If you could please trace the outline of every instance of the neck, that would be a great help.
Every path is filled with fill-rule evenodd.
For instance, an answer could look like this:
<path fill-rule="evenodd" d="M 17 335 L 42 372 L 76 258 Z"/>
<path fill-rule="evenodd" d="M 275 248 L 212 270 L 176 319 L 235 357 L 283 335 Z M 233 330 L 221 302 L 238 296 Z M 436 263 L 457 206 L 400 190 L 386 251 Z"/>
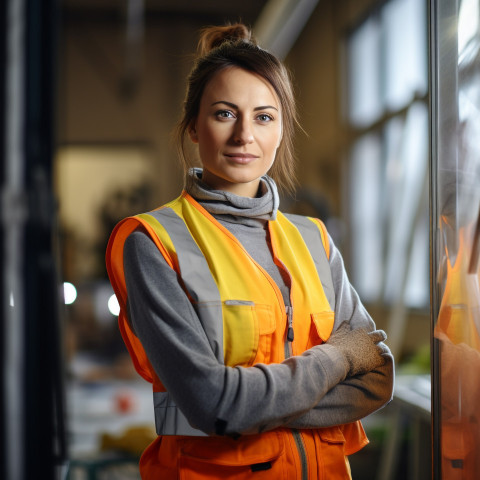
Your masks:
<path fill-rule="evenodd" d="M 253 181 L 244 183 L 233 183 L 214 175 L 209 171 L 204 169 L 202 175 L 202 182 L 211 188 L 211 190 L 228 192 L 241 197 L 256 198 L 259 194 L 260 178 Z"/>

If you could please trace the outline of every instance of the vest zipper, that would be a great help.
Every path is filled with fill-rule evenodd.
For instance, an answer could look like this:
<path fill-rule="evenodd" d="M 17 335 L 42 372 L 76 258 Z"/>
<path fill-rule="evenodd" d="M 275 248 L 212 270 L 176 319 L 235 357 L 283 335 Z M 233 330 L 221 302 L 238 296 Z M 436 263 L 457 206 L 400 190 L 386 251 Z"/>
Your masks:
<path fill-rule="evenodd" d="M 295 429 L 291 429 L 293 437 L 295 441 L 299 455 L 301 464 L 301 480 L 308 480 L 308 468 L 306 452 L 305 446 L 300 432 Z"/>
<path fill-rule="evenodd" d="M 293 331 L 293 309 L 291 306 L 285 305 L 286 316 L 287 328 L 287 334 L 285 338 L 284 345 L 284 353 L 285 359 L 291 357 L 293 353 L 292 349 Z M 291 335 L 292 339 L 291 341 L 289 337 L 290 333 L 290 329 L 292 333 Z"/>
<path fill-rule="evenodd" d="M 301 469 L 301 480 L 308 480 L 308 465 L 305 445 L 301 433 L 295 429 L 291 429 L 292 435 L 294 439 L 298 454 L 300 459 Z M 285 305 L 285 307 L 287 318 L 287 333 L 285 343 L 285 358 L 291 357 L 292 353 L 292 341 L 294 340 L 293 319 L 293 307 L 291 306 Z"/>
<path fill-rule="evenodd" d="M 290 306 L 285 306 L 287 317 L 287 340 L 291 343 L 294 339 L 293 318 L 293 308 Z"/>
<path fill-rule="evenodd" d="M 295 429 L 290 429 L 293 437 L 300 460 L 301 468 L 301 480 L 308 480 L 308 465 L 305 445 L 301 433 Z M 285 359 L 289 358 L 293 353 L 292 343 L 294 339 L 293 318 L 293 303 L 290 295 L 290 301 L 291 305 L 284 305 L 287 319 L 287 333 L 284 345 L 284 349 Z M 274 260 L 276 256 L 277 261 L 281 264 L 288 275 L 290 279 L 290 291 L 292 287 L 292 279 L 288 270 L 274 252 Z"/>

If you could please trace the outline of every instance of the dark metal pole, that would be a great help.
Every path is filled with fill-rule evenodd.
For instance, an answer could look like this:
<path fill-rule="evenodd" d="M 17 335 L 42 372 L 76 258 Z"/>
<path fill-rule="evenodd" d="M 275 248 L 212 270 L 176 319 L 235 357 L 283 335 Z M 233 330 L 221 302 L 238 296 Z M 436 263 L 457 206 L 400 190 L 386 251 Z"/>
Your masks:
<path fill-rule="evenodd" d="M 59 294 L 55 249 L 56 215 L 52 187 L 52 167 L 54 154 L 56 63 L 57 6 L 55 0 L 10 0 L 2 7 L 7 18 L 3 48 L 5 65 L 2 88 L 2 132 L 4 159 L 2 174 L 1 218 L 2 222 L 2 290 L 3 304 L 1 329 L 2 351 L 2 463 L 4 470 L 1 477 L 10 480 L 25 480 L 35 478 L 56 478 L 57 466 L 65 457 L 65 443 L 63 423 L 63 392 L 61 368 L 61 344 L 58 316 Z"/>
<path fill-rule="evenodd" d="M 57 6 L 55 0 L 27 0 L 25 44 L 26 48 L 25 81 L 25 134 L 24 141 L 25 163 L 25 183 L 28 196 L 28 213 L 25 231 L 24 255 L 25 303 L 25 374 L 25 449 L 28 459 L 25 463 L 25 479 L 36 478 L 41 471 L 45 478 L 54 478 L 56 466 L 64 455 L 62 385 L 58 308 L 60 292 L 57 274 L 55 249 L 56 215 L 52 184 L 52 169 L 54 153 L 56 61 Z"/>

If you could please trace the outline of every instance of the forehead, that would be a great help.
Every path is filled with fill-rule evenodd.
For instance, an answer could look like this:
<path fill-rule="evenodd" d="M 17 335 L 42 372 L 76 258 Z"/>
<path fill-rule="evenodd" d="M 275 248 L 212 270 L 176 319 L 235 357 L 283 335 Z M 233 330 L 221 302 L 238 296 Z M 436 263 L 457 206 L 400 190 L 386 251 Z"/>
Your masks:
<path fill-rule="evenodd" d="M 231 102 L 240 106 L 252 104 L 252 106 L 270 105 L 280 109 L 280 102 L 276 93 L 273 87 L 269 82 L 259 75 L 237 67 L 228 67 L 217 72 L 210 80 L 206 86 L 202 96 L 202 102 L 209 104 L 222 100 Z"/>

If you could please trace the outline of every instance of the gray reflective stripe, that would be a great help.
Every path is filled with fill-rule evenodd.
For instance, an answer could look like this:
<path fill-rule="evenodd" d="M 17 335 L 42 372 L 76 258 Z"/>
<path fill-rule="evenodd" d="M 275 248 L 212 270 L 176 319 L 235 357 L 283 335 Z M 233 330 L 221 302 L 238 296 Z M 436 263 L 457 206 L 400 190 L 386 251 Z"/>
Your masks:
<path fill-rule="evenodd" d="M 298 229 L 304 240 L 313 259 L 328 302 L 332 310 L 335 311 L 335 295 L 329 262 L 326 253 L 319 228 L 311 220 L 306 217 L 292 214 L 284 214 Z"/>
<path fill-rule="evenodd" d="M 211 274 L 207 261 L 189 231 L 183 219 L 176 214 L 170 207 L 148 213 L 164 227 L 175 247 L 182 281 L 194 301 L 193 305 L 196 311 L 209 342 L 218 361 L 224 364 L 223 347 L 223 314 L 220 294 Z M 206 434 L 200 430 L 193 428 L 167 392 L 154 392 L 154 408 L 156 429 L 157 435 L 173 435 L 206 436 Z"/>
<path fill-rule="evenodd" d="M 148 214 L 154 218 L 165 228 L 175 246 L 182 280 L 189 293 L 194 301 L 193 305 L 198 315 L 215 356 L 220 363 L 224 363 L 223 348 L 223 336 L 222 307 L 220 294 L 211 273 L 205 257 L 194 240 L 182 218 L 177 215 L 171 208 L 164 208 Z M 200 299 L 202 304 L 197 303 Z"/>
<path fill-rule="evenodd" d="M 207 436 L 203 431 L 193 428 L 180 410 L 172 400 L 168 392 L 154 392 L 153 394 L 156 430 L 158 435 L 178 435 L 201 436 Z"/>

